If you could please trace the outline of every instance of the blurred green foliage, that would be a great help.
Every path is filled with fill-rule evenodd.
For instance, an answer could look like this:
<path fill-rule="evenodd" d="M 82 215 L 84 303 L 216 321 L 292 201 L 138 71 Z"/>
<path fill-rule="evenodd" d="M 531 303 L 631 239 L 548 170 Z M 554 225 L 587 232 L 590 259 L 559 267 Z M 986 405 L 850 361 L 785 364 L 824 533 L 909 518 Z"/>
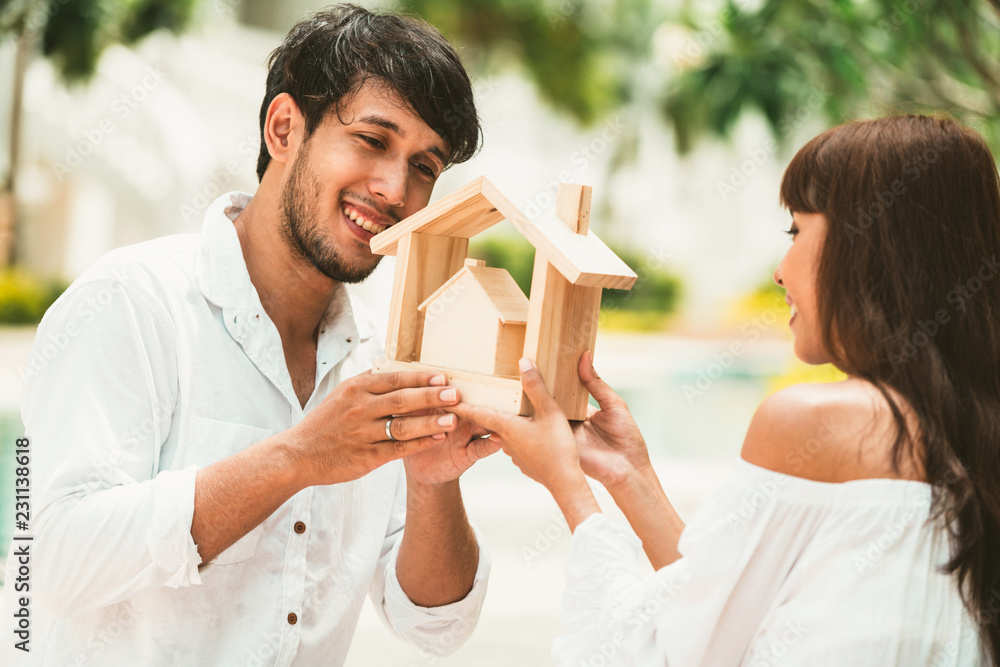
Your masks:
<path fill-rule="evenodd" d="M 0 36 L 10 34 L 32 38 L 40 36 L 43 55 L 51 59 L 66 80 L 71 82 L 84 81 L 93 74 L 100 54 L 109 46 L 116 43 L 131 45 L 154 31 L 162 29 L 177 32 L 185 28 L 191 21 L 200 0 L 0 0 Z"/>
<path fill-rule="evenodd" d="M 530 286 L 533 272 L 534 248 L 527 240 L 519 236 L 511 236 L 492 235 L 483 237 L 479 237 L 469 243 L 469 256 L 479 259 L 484 260 L 487 266 L 504 268 L 509 272 L 518 286 L 525 295 L 530 295 Z"/>
<path fill-rule="evenodd" d="M 617 328 L 650 329 L 661 328 L 667 315 L 677 311 L 682 293 L 682 284 L 679 277 L 661 266 L 644 260 L 643 254 L 628 248 L 612 247 L 615 253 L 638 274 L 638 278 L 632 290 L 619 290 L 607 289 L 603 291 L 601 309 L 604 320 L 615 324 Z M 534 261 L 534 248 L 521 236 L 489 236 L 475 239 L 470 245 L 469 255 L 484 260 L 488 266 L 500 267 L 507 270 L 524 293 L 529 295 Z"/>
<path fill-rule="evenodd" d="M 533 82 L 542 98 L 586 124 L 641 99 L 652 99 L 674 131 L 679 152 L 687 152 L 700 136 L 727 137 L 739 118 L 748 111 L 763 114 L 780 144 L 808 117 L 818 115 L 829 123 L 888 113 L 944 111 L 977 128 L 1000 149 L 1000 0 L 778 0 L 705 2 L 686 0 L 679 6 L 658 0 L 397 0 L 396 7 L 414 12 L 439 27 L 448 38 L 463 46 L 462 57 L 480 74 L 491 74 L 514 60 Z"/>
<path fill-rule="evenodd" d="M 680 152 L 688 150 L 699 135 L 727 136 L 740 116 L 751 109 L 764 115 L 778 141 L 786 140 L 803 118 L 818 110 L 831 124 L 874 115 L 944 111 L 977 128 L 997 147 L 1000 139 L 1000 0 L 839 0 L 831 3 L 808 0 L 765 0 L 752 9 L 740 7 L 747 4 L 727 0 L 720 13 L 699 17 L 690 2 L 678 21 L 690 30 L 688 48 L 682 51 L 682 70 L 670 83 L 662 108 L 674 128 Z"/>
<path fill-rule="evenodd" d="M 539 95 L 557 109 L 567 112 L 584 123 L 590 123 L 628 103 L 637 92 L 633 69 L 649 55 L 653 33 L 658 23 L 657 2 L 651 0 L 397 0 L 398 8 L 420 16 L 435 26 L 459 47 L 463 60 L 477 72 L 487 75 L 501 71 L 512 62 L 521 64 L 521 70 L 536 85 Z"/>
<path fill-rule="evenodd" d="M 37 324 L 46 311 L 68 286 L 65 282 L 40 279 L 20 269 L 10 268 L 0 272 L 0 324 Z"/>

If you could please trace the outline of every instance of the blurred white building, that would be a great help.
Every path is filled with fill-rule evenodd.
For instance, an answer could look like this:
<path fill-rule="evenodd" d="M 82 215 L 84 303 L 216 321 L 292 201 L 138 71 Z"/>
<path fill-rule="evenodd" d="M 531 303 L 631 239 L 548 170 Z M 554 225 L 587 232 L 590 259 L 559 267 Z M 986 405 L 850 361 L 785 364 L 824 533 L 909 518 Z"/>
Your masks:
<path fill-rule="evenodd" d="M 20 257 L 23 263 L 41 273 L 73 278 L 109 249 L 162 235 L 199 230 L 204 209 L 218 194 L 233 189 L 253 191 L 259 142 L 258 113 L 263 94 L 266 59 L 293 21 L 325 3 L 296 0 L 281 2 L 215 0 L 206 4 L 200 27 L 182 37 L 155 34 L 134 51 L 121 47 L 108 49 L 91 84 L 67 90 L 47 61 L 38 58 L 27 71 L 22 142 Z M 776 154 L 763 120 L 747 118 L 740 125 L 731 144 L 704 142 L 687 158 L 677 157 L 670 132 L 653 107 L 628 110 L 583 129 L 540 103 L 529 83 L 513 74 L 476 82 L 484 129 L 484 148 L 475 159 L 446 171 L 435 191 L 439 198 L 480 174 L 519 187 L 521 210 L 552 207 L 558 180 L 595 185 L 592 229 L 609 241 L 644 250 L 648 269 L 664 264 L 684 276 L 687 323 L 696 330 L 710 329 L 718 321 L 728 301 L 763 281 L 788 245 L 781 232 L 788 218 L 777 204 L 778 182 L 788 156 Z M 675 61 L 686 36 L 666 27 L 657 36 L 657 59 Z M 387 300 L 391 259 L 359 291 Z M 621 141 L 635 141 L 634 161 L 612 173 L 608 167 Z M 807 109 L 796 122 L 796 145 L 816 131 L 821 118 Z M 10 87 L 13 44 L 0 47 L 0 86 Z M 0 123 L 8 122 L 9 107 L 0 104 Z"/>

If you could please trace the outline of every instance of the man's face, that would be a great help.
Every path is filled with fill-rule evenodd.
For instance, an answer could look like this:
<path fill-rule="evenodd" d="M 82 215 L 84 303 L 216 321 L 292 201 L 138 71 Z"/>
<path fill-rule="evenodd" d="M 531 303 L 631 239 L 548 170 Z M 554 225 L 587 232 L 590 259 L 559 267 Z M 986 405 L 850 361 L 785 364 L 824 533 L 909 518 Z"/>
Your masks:
<path fill-rule="evenodd" d="M 327 277 L 337 282 L 352 283 L 363 281 L 374 269 L 382 257 L 370 252 L 369 240 L 376 234 L 427 205 L 435 182 L 445 166 L 448 153 L 445 141 L 406 106 L 395 92 L 367 82 L 344 107 L 339 114 L 329 113 L 311 135 L 299 146 L 292 163 L 281 196 L 283 217 L 282 234 L 294 253 L 308 261 Z"/>

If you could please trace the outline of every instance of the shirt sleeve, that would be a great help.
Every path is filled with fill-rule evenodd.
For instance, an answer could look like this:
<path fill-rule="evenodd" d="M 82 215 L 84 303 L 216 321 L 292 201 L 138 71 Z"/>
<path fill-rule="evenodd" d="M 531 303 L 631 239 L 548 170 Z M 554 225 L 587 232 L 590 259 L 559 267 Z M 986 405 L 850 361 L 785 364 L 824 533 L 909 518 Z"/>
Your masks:
<path fill-rule="evenodd" d="M 651 583 L 640 573 L 641 542 L 626 524 L 596 512 L 579 524 L 573 534 L 566 566 L 567 581 L 563 599 L 563 635 L 554 642 L 552 653 L 561 665 L 587 665 L 596 664 L 619 665 L 670 664 L 656 651 L 655 621 L 664 607 L 676 593 L 678 581 L 683 580 L 683 559 L 659 572 Z"/>
<path fill-rule="evenodd" d="M 476 626 L 485 597 L 491 563 L 490 552 L 478 529 L 472 525 L 478 546 L 479 560 L 472 589 L 464 598 L 451 604 L 435 607 L 422 607 L 413 603 L 403 591 L 396 574 L 396 564 L 404 525 L 405 507 L 405 478 L 400 465 L 400 482 L 397 487 L 394 511 L 370 593 L 371 598 L 378 614 L 390 629 L 404 641 L 433 656 L 441 657 L 451 654 L 467 640 Z"/>
<path fill-rule="evenodd" d="M 640 541 L 625 524 L 599 514 L 587 518 L 573 533 L 566 568 L 567 581 L 563 604 L 564 636 L 557 639 L 552 650 L 561 665 L 747 665 L 751 667 L 779 664 L 893 666 L 931 664 L 955 667 L 979 664 L 975 631 L 952 579 L 939 571 L 947 556 L 947 541 L 935 535 L 936 526 L 927 522 L 930 488 L 917 482 L 877 479 L 831 484 L 795 478 L 744 463 L 722 489 L 704 501 L 682 534 L 678 548 L 683 557 L 646 578 L 639 571 Z"/>
<path fill-rule="evenodd" d="M 190 533 L 194 504 L 195 467 L 174 471 L 159 471 L 159 450 L 169 431 L 176 398 L 176 360 L 171 324 L 164 309 L 116 279 L 96 279 L 71 286 L 42 319 L 25 373 L 22 416 L 32 447 L 33 519 L 31 526 L 35 541 L 33 591 L 39 603 L 54 617 L 66 617 L 124 600 L 150 588 L 200 583 L 197 567 L 201 560 Z"/>

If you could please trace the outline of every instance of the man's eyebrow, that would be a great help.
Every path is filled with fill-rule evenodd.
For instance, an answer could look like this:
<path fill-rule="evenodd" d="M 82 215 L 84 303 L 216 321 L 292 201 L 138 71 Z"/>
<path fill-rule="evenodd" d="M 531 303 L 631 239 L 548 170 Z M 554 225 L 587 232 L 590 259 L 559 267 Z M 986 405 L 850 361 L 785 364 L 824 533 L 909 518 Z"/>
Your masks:
<path fill-rule="evenodd" d="M 405 139 L 406 133 L 398 124 L 388 119 L 376 114 L 370 114 L 358 120 L 357 122 L 379 126 L 395 133 Z"/>
<path fill-rule="evenodd" d="M 388 130 L 398 135 L 402 138 L 406 137 L 405 131 L 396 123 L 388 119 L 377 114 L 370 114 L 359 119 L 357 122 L 367 124 L 375 125 Z M 443 164 L 448 165 L 448 159 L 440 149 L 434 146 L 425 149 L 439 158 Z"/>
<path fill-rule="evenodd" d="M 448 165 L 448 160 L 441 150 L 434 146 L 433 146 L 426 150 L 431 153 L 438 157 L 441 162 L 445 165 Z"/>

